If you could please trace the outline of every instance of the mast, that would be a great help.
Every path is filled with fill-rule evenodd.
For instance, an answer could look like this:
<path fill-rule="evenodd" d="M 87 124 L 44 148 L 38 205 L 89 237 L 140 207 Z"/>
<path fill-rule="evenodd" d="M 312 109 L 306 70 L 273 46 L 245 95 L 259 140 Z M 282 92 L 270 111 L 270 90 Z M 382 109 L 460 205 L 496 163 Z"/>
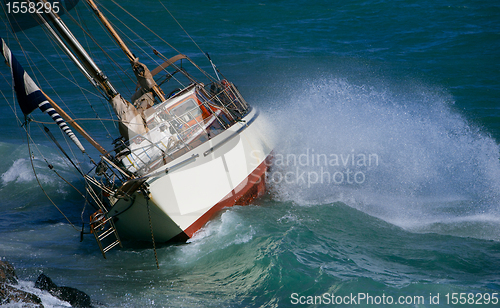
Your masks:
<path fill-rule="evenodd" d="M 140 95 L 152 91 L 158 98 L 162 102 L 166 99 L 163 92 L 156 83 L 147 66 L 142 63 L 140 63 L 138 58 L 132 53 L 128 47 L 123 41 L 119 35 L 114 29 L 107 19 L 98 8 L 93 0 L 85 0 L 88 4 L 115 40 L 125 54 L 129 60 L 132 66 L 134 72 L 141 88 L 142 88 Z"/>
<path fill-rule="evenodd" d="M 42 22 L 42 23 L 54 38 L 66 54 L 73 62 L 87 79 L 91 82 L 94 87 L 99 88 L 100 86 L 78 59 L 72 52 L 64 43 L 60 37 L 56 34 L 55 30 L 51 27 L 49 23 L 45 22 L 41 14 L 37 12 L 36 14 Z"/>
<path fill-rule="evenodd" d="M 52 11 L 43 16 L 39 15 L 51 34 L 61 46 L 63 49 L 82 71 L 86 71 L 97 83 L 103 91 L 111 105 L 120 122 L 119 129 L 122 136 L 128 138 L 136 134 L 145 134 L 148 130 L 142 115 L 136 108 L 122 97 L 116 90 L 106 76 L 100 69 L 58 15 Z M 51 21 L 59 34 L 55 33 L 48 24 L 47 20 Z M 70 56 L 71 52 L 68 53 L 69 48 L 76 56 Z M 46 3 L 46 0 L 37 0 L 37 1 Z"/>
<path fill-rule="evenodd" d="M 109 99 L 117 95 L 118 93 L 114 88 L 109 81 L 107 76 L 103 73 L 79 42 L 73 34 L 59 16 L 51 10 L 44 14 L 51 22 L 52 20 L 54 26 L 57 30 L 64 41 L 76 55 L 80 61 L 94 79 L 99 83 L 101 87 Z M 46 0 L 37 0 L 42 1 L 46 4 Z M 56 39 L 60 43 L 59 39 L 57 37 Z M 53 35 L 55 34 L 51 33 Z"/>

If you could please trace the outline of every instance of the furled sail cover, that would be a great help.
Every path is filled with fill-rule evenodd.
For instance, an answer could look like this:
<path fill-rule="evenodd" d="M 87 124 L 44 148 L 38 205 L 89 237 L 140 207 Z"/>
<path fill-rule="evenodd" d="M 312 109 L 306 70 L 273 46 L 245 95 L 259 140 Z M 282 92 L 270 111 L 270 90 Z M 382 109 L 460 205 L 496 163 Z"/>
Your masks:
<path fill-rule="evenodd" d="M 11 68 L 11 72 L 13 79 L 14 87 L 19 105 L 22 111 L 26 116 L 38 107 L 43 112 L 49 114 L 52 118 L 59 126 L 70 138 L 78 147 L 84 153 L 85 149 L 64 120 L 50 104 L 45 96 L 31 78 L 25 71 L 7 46 L 2 38 L 0 38 L 1 51 L 6 61 L 7 65 Z"/>
<path fill-rule="evenodd" d="M 39 17 L 34 12 L 41 13 L 53 12 L 60 16 L 72 9 L 76 6 L 79 0 L 48 0 L 44 1 L 38 0 L 3 0 L 2 6 L 8 18 L 13 31 L 16 32 L 22 31 L 39 25 L 41 21 Z"/>

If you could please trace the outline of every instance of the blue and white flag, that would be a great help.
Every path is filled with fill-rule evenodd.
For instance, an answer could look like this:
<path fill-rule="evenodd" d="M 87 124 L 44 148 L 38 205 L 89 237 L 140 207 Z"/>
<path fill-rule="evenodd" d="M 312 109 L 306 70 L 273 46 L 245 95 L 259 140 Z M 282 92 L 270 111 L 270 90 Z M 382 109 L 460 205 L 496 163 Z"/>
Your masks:
<path fill-rule="evenodd" d="M 2 38 L 0 38 L 1 44 L 1 52 L 6 60 L 7 65 L 11 68 L 11 72 L 13 79 L 14 88 L 20 108 L 25 115 L 29 114 L 38 107 L 43 112 L 51 116 L 52 118 L 59 126 L 71 139 L 83 153 L 85 149 L 64 120 L 48 101 L 46 97 L 32 79 L 25 71 L 7 46 Z"/>

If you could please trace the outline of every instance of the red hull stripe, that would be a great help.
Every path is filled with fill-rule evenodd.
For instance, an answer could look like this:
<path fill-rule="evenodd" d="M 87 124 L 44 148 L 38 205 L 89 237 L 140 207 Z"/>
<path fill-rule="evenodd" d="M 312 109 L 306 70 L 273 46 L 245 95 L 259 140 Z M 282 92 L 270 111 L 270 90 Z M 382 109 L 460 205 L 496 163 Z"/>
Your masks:
<path fill-rule="evenodd" d="M 265 174 L 270 164 L 271 155 L 269 155 L 253 172 L 234 189 L 220 201 L 198 219 L 194 223 L 184 230 L 184 234 L 191 238 L 195 232 L 202 228 L 218 211 L 225 207 L 231 207 L 234 205 L 248 205 L 256 198 L 264 194 L 265 190 Z"/>

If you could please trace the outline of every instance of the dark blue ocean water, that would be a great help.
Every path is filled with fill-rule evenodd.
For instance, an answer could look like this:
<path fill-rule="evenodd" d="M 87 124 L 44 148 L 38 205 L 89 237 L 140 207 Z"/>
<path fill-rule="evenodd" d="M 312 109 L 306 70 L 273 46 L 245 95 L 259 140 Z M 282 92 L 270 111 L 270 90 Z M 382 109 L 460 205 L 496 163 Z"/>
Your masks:
<path fill-rule="evenodd" d="M 402 307 L 461 306 L 481 306 L 500 297 L 500 5 L 493 1 L 262 1 L 170 1 L 163 3 L 201 48 L 208 53 L 222 72 L 237 85 L 249 103 L 259 107 L 273 128 L 268 133 L 276 138 L 276 160 L 268 179 L 268 194 L 250 206 L 225 209 L 186 244 L 158 247 L 159 271 L 149 245 L 112 250 L 104 260 L 92 237 L 87 235 L 82 243 L 79 235 L 42 193 L 31 170 L 25 133 L 16 121 L 8 68 L 0 68 L 2 132 L 0 142 L 0 256 L 14 264 L 23 287 L 31 290 L 35 279 L 43 271 L 58 284 L 76 287 L 88 293 L 94 300 L 110 307 L 266 307 L 325 306 L 388 306 L 378 300 L 403 299 Z M 34 63 L 22 62 L 36 73 L 44 72 L 47 79 L 36 80 L 51 94 L 56 92 L 78 117 L 95 117 L 95 113 L 106 115 L 107 106 L 91 94 L 83 93 L 66 78 L 85 83 L 68 61 L 61 64 L 55 51 L 36 28 L 25 32 L 63 74 L 55 73 L 22 33 L 17 35 Z M 83 202 L 78 194 L 46 167 L 45 159 L 77 187 L 83 187 L 80 178 L 32 123 L 36 171 L 44 189 L 79 229 Z M 119 2 L 163 38 L 210 70 L 206 59 L 158 1 L 123 1 Z M 110 11 L 105 10 L 117 27 L 130 34 L 111 14 L 123 19 L 166 56 L 176 54 L 109 1 L 105 2 Z M 81 122 L 102 144 L 109 145 L 114 136 L 93 120 Z M 113 46 L 89 17 L 82 19 L 106 48 Z M 12 50 L 21 58 L 23 53 L 3 22 L 0 36 L 9 38 Z M 112 80 L 120 80 L 109 59 L 98 60 Z M 357 301 L 329 305 L 332 296 L 358 296 Z M 126 60 L 115 47 L 111 52 L 113 59 L 126 67 Z M 64 305 L 46 295 L 43 302 L 50 308 Z M 119 86 L 126 94 L 134 90 L 134 83 Z M 82 165 L 89 164 L 87 157 L 74 154 Z M 78 14 L 87 14 L 82 2 L 77 7 Z M 137 46 L 127 39 L 135 53 L 141 53 Z M 362 301 L 360 293 L 374 298 Z M 96 111 L 88 109 L 87 98 Z M 111 133 L 114 125 L 105 123 Z"/>

